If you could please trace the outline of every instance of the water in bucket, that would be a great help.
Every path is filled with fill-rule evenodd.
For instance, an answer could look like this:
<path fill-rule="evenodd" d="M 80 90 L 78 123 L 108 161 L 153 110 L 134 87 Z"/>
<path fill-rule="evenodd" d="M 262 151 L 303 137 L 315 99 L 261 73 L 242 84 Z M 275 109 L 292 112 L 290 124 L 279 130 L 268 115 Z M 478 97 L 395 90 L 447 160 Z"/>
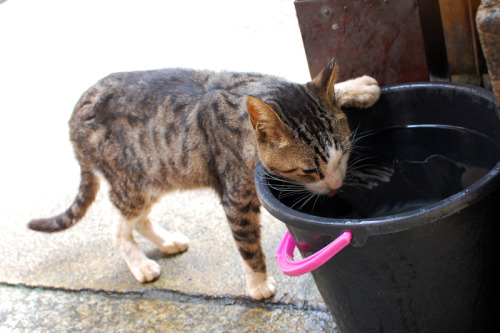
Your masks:
<path fill-rule="evenodd" d="M 318 216 L 345 219 L 359 219 L 391 215 L 423 208 L 462 191 L 488 173 L 500 159 L 500 148 L 493 140 L 482 134 L 460 127 L 433 125 L 417 125 L 413 126 L 396 127 L 360 134 L 358 139 L 354 139 L 354 148 L 350 158 L 348 175 L 344 185 L 333 198 L 322 197 L 314 198 L 303 204 L 306 199 L 299 194 L 295 196 L 283 196 L 277 191 L 276 196 L 288 206 L 306 213 Z"/>

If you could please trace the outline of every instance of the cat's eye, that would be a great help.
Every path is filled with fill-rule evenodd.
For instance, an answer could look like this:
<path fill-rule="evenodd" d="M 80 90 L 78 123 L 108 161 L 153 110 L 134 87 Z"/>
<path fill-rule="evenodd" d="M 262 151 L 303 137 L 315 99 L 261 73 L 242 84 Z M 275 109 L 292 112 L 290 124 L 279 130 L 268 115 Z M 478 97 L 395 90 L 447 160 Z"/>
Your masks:
<path fill-rule="evenodd" d="M 304 174 L 305 175 L 301 175 L 305 178 L 306 176 L 309 178 L 313 177 L 314 178 L 312 174 L 316 173 L 319 177 L 321 179 L 325 178 L 320 168 L 315 168 L 313 169 L 301 169 L 301 170 Z"/>
<path fill-rule="evenodd" d="M 281 170 L 274 167 L 271 167 L 269 168 L 271 172 L 279 173 L 284 174 L 291 173 L 297 171 L 297 168 L 290 169 L 288 170 Z"/>
<path fill-rule="evenodd" d="M 317 178 L 311 174 L 302 174 L 298 176 L 304 181 L 311 182 L 318 180 L 317 179 Z"/>

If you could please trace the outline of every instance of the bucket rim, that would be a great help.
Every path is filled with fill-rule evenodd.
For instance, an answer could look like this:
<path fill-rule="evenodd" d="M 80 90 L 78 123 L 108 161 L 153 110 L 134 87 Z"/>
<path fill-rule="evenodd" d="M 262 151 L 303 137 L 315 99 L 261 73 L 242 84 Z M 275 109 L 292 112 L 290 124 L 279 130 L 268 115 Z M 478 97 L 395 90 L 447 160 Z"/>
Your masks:
<path fill-rule="evenodd" d="M 404 231 L 412 228 L 429 224 L 446 217 L 455 214 L 477 202 L 498 187 L 500 183 L 500 161 L 485 175 L 465 189 L 437 202 L 424 207 L 397 214 L 363 219 L 339 219 L 323 217 L 312 215 L 295 210 L 285 205 L 272 194 L 270 188 L 267 184 L 263 166 L 259 160 L 255 170 L 255 184 L 258 198 L 266 210 L 277 219 L 292 227 L 324 234 L 337 235 L 347 230 L 353 231 L 352 246 L 363 246 L 369 236 L 388 234 Z M 419 82 L 387 86 L 381 89 L 382 93 L 412 89 L 440 88 L 458 90 L 468 94 L 475 94 L 496 104 L 494 94 L 482 88 L 462 84 L 450 83 Z"/>
<path fill-rule="evenodd" d="M 381 87 L 381 94 L 394 91 L 404 90 L 408 90 L 432 88 L 438 88 L 451 89 L 462 92 L 474 94 L 484 98 L 495 104 L 496 104 L 495 96 L 493 92 L 481 87 L 461 83 L 440 81 L 428 82 L 423 81 L 421 82 L 415 82 L 396 84 L 392 84 Z"/>

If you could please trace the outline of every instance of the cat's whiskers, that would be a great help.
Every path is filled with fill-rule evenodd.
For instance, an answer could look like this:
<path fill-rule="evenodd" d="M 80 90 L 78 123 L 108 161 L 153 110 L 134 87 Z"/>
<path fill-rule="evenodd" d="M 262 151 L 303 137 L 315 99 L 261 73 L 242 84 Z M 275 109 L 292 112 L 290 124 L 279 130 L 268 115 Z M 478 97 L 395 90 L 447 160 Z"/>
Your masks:
<path fill-rule="evenodd" d="M 265 178 L 264 182 L 269 185 L 269 187 L 279 192 L 278 199 L 280 199 L 294 195 L 302 193 L 309 192 L 302 183 L 289 179 L 281 177 L 270 172 L 264 168 L 264 174 L 263 178 Z M 279 181 L 279 183 L 268 182 L 269 180 Z"/>
<path fill-rule="evenodd" d="M 363 133 L 357 134 L 359 127 L 353 131 L 348 139 L 350 139 L 350 141 L 347 145 L 350 150 L 353 151 L 356 149 L 366 148 L 366 147 L 358 145 L 357 142 L 367 137 L 374 135 L 378 131 L 368 131 Z"/>
<path fill-rule="evenodd" d="M 297 181 L 281 177 L 270 172 L 264 168 L 264 176 L 267 180 L 267 185 L 274 190 L 278 191 L 277 198 L 281 199 L 294 196 L 296 196 L 295 202 L 289 207 L 293 208 L 298 205 L 297 209 L 300 210 L 304 208 L 306 204 L 310 202 L 315 197 L 313 208 L 321 195 L 317 193 L 313 192 L 306 188 L 304 184 Z M 280 182 L 278 183 L 270 182 L 268 180 L 276 180 Z"/>
<path fill-rule="evenodd" d="M 383 166 L 376 164 L 366 162 L 374 159 L 374 157 L 366 156 L 368 157 L 360 157 L 355 160 L 350 161 L 344 182 L 345 186 L 346 185 L 357 187 L 367 187 L 367 184 L 370 188 L 376 186 L 380 182 L 389 182 L 395 170 L 389 166 Z"/>
<path fill-rule="evenodd" d="M 365 156 L 363 157 L 351 158 L 348 163 L 347 167 L 346 174 L 344 181 L 344 185 L 351 185 L 355 186 L 360 184 L 360 180 L 358 176 L 365 174 L 362 170 L 368 170 L 371 168 L 379 168 L 375 164 L 367 163 L 366 162 L 371 160 L 375 157 Z M 369 131 L 362 133 L 358 134 L 359 126 L 358 126 L 345 141 L 350 140 L 345 146 L 352 152 L 358 150 L 362 149 L 367 147 L 359 145 L 359 141 L 368 137 L 372 135 L 376 134 L 376 131 Z"/>
<path fill-rule="evenodd" d="M 356 140 L 355 139 L 358 129 L 359 131 L 359 126 L 354 130 L 350 132 L 352 133 L 341 142 L 341 147 L 343 147 L 345 152 L 349 151 L 352 151 L 353 145 Z"/>
<path fill-rule="evenodd" d="M 366 163 L 366 162 L 371 160 L 374 158 L 370 157 L 360 157 L 356 159 L 354 159 L 348 163 L 347 170 L 347 172 L 350 172 L 369 167 L 374 167 L 375 165 L 376 164 Z"/>
<path fill-rule="evenodd" d="M 302 210 L 305 206 L 311 199 L 315 197 L 319 197 L 319 194 L 309 191 L 308 191 L 299 197 L 297 199 L 290 207 L 293 208 L 298 205 L 300 204 L 301 205 L 297 207 L 297 210 Z M 317 200 L 316 200 L 314 204 L 315 204 Z"/>

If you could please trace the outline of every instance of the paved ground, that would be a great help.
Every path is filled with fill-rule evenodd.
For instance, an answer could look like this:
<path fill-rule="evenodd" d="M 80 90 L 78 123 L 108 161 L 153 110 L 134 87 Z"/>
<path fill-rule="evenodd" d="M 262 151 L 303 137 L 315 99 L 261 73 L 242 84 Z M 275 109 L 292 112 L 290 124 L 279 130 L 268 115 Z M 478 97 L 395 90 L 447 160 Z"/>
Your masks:
<path fill-rule="evenodd" d="M 12 331 L 30 330 L 35 326 L 41 331 L 90 330 L 105 331 L 114 330 L 128 332 L 149 328 L 177 331 L 230 331 L 237 329 L 252 331 L 286 331 L 290 328 L 299 331 L 330 331 L 334 324 L 310 276 L 295 278 L 286 277 L 278 271 L 272 256 L 284 232 L 284 225 L 264 213 L 264 246 L 270 271 L 277 279 L 279 286 L 277 294 L 273 299 L 263 302 L 253 302 L 247 296 L 238 255 L 216 197 L 210 191 L 194 191 L 168 195 L 153 211 L 152 218 L 172 230 L 180 230 L 192 240 L 191 248 L 184 255 L 164 256 L 144 239 L 138 236 L 139 242 L 149 256 L 160 263 L 163 275 L 153 283 L 142 285 L 134 280 L 125 264 L 110 244 L 107 231 L 108 203 L 106 195 L 100 195 L 83 221 L 67 231 L 57 234 L 43 234 L 27 230 L 24 223 L 32 217 L 58 212 L 72 200 L 72 194 L 54 201 L 50 197 L 23 209 L 12 209 L 10 214 L 1 214 L 2 234 L 0 272 L 0 326 Z"/>
<path fill-rule="evenodd" d="M 160 279 L 148 285 L 137 284 L 110 243 L 108 234 L 109 206 L 106 195 L 102 191 L 82 223 L 64 232 L 50 235 L 29 231 L 25 225 L 30 219 L 59 213 L 71 202 L 78 186 L 78 169 L 67 138 L 67 121 L 76 100 L 87 87 L 109 72 L 179 66 L 186 67 L 266 72 L 304 83 L 309 77 L 292 0 L 235 2 L 227 0 L 174 2 L 108 0 L 67 1 L 63 0 L 0 1 L 0 111 L 0 149 L 2 156 L 0 167 L 0 332 L 64 332 L 68 331 L 105 332 L 257 332 L 262 331 L 331 332 L 335 326 L 310 276 L 289 279 L 278 271 L 273 255 L 285 231 L 284 225 L 265 213 L 263 219 L 263 241 L 270 271 L 278 281 L 278 293 L 273 299 L 263 302 L 253 302 L 247 297 L 238 255 L 222 211 L 214 194 L 207 190 L 168 194 L 153 212 L 152 218 L 171 230 L 179 230 L 191 238 L 191 249 L 186 253 L 174 256 L 164 256 L 143 238 L 138 241 L 149 256 L 160 263 L 162 271 Z"/>

